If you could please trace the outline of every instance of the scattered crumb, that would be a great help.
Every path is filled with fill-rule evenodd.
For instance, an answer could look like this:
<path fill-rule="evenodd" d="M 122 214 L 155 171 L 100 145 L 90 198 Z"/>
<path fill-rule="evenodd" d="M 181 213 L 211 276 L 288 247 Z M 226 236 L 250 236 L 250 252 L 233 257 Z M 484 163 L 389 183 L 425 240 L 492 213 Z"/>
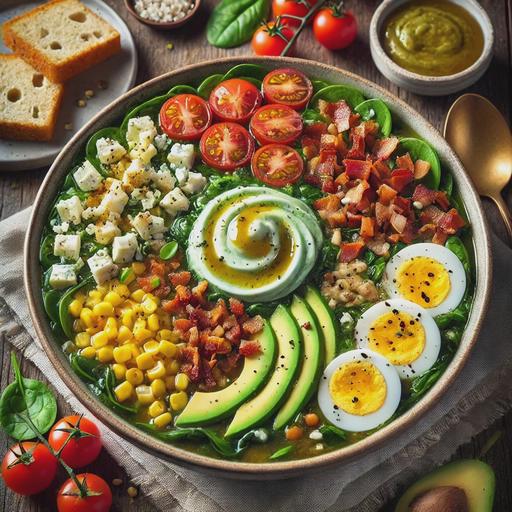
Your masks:
<path fill-rule="evenodd" d="M 87 102 L 85 100 L 81 99 L 77 101 L 77 106 L 81 108 L 85 107 L 87 104 Z"/>
<path fill-rule="evenodd" d="M 132 486 L 130 486 L 129 488 L 128 486 L 127 492 L 128 496 L 132 497 L 130 498 L 135 498 L 138 494 L 138 492 L 136 488 Z"/>
<path fill-rule="evenodd" d="M 67 131 L 71 131 L 73 128 L 73 127 L 71 123 L 67 123 L 64 125 L 64 129 Z"/>
<path fill-rule="evenodd" d="M 112 481 L 112 485 L 117 486 L 121 486 L 123 484 L 123 480 L 119 478 L 114 478 Z"/>
<path fill-rule="evenodd" d="M 104 80 L 99 80 L 97 85 L 99 89 L 103 89 L 103 90 L 108 88 L 108 82 Z"/>
<path fill-rule="evenodd" d="M 92 98 L 94 95 L 94 91 L 92 89 L 89 89 L 85 90 L 85 96 L 88 98 Z"/>
<path fill-rule="evenodd" d="M 172 42 L 168 42 L 166 45 L 166 48 L 169 50 L 173 50 L 174 48 L 174 44 Z"/>

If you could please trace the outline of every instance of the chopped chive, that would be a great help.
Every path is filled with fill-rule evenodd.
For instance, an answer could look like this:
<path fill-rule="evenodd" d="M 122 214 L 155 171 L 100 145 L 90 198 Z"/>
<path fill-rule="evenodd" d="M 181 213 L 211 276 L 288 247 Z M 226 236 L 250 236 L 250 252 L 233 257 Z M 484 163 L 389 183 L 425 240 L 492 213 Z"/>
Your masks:
<path fill-rule="evenodd" d="M 129 267 L 123 269 L 120 275 L 120 277 L 119 279 L 121 283 L 123 283 L 127 281 L 133 274 L 133 270 Z"/>
<path fill-rule="evenodd" d="M 151 279 L 150 283 L 152 288 L 154 289 L 160 286 L 161 282 L 160 278 L 159 277 L 155 277 Z"/>
<path fill-rule="evenodd" d="M 274 460 L 279 459 L 283 457 L 292 451 L 294 447 L 293 445 L 288 445 L 274 452 L 269 458 L 269 460 Z"/>

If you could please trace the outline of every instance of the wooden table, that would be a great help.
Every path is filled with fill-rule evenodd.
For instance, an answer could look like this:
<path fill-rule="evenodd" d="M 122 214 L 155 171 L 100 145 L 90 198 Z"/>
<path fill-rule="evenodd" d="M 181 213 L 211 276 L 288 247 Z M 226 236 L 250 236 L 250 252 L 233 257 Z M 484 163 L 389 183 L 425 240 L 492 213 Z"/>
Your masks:
<path fill-rule="evenodd" d="M 205 0 L 199 12 L 191 23 L 176 31 L 167 33 L 154 31 L 138 22 L 126 12 L 121 0 L 107 0 L 108 4 L 115 8 L 129 25 L 138 46 L 139 56 L 138 83 L 183 65 L 230 55 L 245 54 L 251 51 L 248 45 L 233 50 L 222 50 L 209 46 L 205 38 L 205 27 L 211 8 L 217 3 L 212 0 Z M 368 41 L 368 29 L 371 16 L 379 2 L 372 0 L 359 1 L 353 0 L 346 5 L 353 8 L 359 21 L 360 31 L 357 42 L 347 50 L 333 53 L 322 48 L 314 41 L 309 29 L 301 36 L 296 52 L 297 56 L 325 62 L 354 72 L 382 85 L 406 101 L 440 129 L 447 111 L 455 96 L 432 98 L 416 96 L 400 89 L 381 76 L 371 60 Z M 481 2 L 493 21 L 496 35 L 495 56 L 489 71 L 471 90 L 486 95 L 511 121 L 511 110 L 512 86 L 511 82 L 512 0 L 482 0 Z M 512 410 L 507 415 L 478 436 L 470 443 L 459 448 L 455 457 L 476 457 L 487 440 L 497 432 L 502 434 L 498 442 L 485 458 L 495 469 L 498 481 L 495 511 L 502 512 L 512 510 L 512 423 Z M 7 217 L 32 203 L 47 169 L 14 173 L 4 173 L 0 175 L 0 220 Z M 103 453 L 99 460 L 88 469 L 97 472 L 109 481 L 118 477 L 123 478 L 123 487 L 114 488 L 115 503 L 114 510 L 153 511 L 154 507 L 142 495 L 133 500 L 127 497 L 126 490 L 128 483 L 125 473 L 107 453 Z M 24 511 L 55 510 L 55 486 L 35 498 L 21 498 L 8 491 L 0 483 L 0 509 L 9 512 L 17 510 Z M 0 343 L 0 388 L 4 389 L 12 378 L 9 360 L 9 346 Z M 30 364 L 23 360 L 24 375 L 44 380 L 40 372 Z M 9 442 L 4 435 L 0 433 L 0 455 L 6 451 Z M 59 406 L 61 414 L 71 413 L 69 406 L 61 400 Z M 175 47 L 170 51 L 166 45 L 171 41 Z M 60 474 L 59 482 L 64 481 L 64 474 Z"/>

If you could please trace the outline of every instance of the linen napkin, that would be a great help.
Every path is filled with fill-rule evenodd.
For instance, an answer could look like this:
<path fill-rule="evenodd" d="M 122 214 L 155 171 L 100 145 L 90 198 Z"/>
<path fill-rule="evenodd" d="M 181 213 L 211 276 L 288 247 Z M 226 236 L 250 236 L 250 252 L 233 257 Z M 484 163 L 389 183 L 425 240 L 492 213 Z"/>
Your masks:
<path fill-rule="evenodd" d="M 126 470 L 131 479 L 160 510 L 182 512 L 276 512 L 293 510 L 318 512 L 350 510 L 361 512 L 375 512 L 395 491 L 397 487 L 449 458 L 456 448 L 489 425 L 512 405 L 512 362 L 508 333 L 512 331 L 512 273 L 510 267 L 512 252 L 500 239 L 493 236 L 494 265 L 494 285 L 490 307 L 479 339 L 467 363 L 453 385 L 425 417 L 412 428 L 394 439 L 391 443 L 354 461 L 312 475 L 281 481 L 252 482 L 215 478 L 159 459 L 130 444 L 104 426 L 101 427 L 105 447 Z M 61 380 L 49 361 L 34 333 L 23 289 L 23 242 L 30 212 L 28 208 L 0 223 L 0 329 L 3 339 L 20 349 L 47 377 L 53 386 L 76 411 L 93 415 L 73 395 Z"/>

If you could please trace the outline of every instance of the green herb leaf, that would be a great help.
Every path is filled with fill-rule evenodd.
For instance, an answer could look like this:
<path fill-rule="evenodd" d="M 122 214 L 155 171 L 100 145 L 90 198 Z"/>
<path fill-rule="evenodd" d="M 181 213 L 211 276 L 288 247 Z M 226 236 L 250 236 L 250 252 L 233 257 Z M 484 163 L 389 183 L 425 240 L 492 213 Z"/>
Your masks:
<path fill-rule="evenodd" d="M 284 457 L 290 453 L 294 448 L 294 446 L 292 445 L 288 445 L 276 451 L 271 455 L 270 454 L 269 460 L 275 460 L 280 459 Z"/>
<path fill-rule="evenodd" d="M 314 107 L 316 107 L 320 99 L 330 102 L 336 102 L 342 100 L 346 101 L 353 109 L 366 100 L 360 91 L 352 87 L 344 85 L 330 85 L 316 92 L 309 103 Z"/>
<path fill-rule="evenodd" d="M 354 109 L 356 113 L 360 114 L 363 121 L 373 120 L 378 123 L 380 132 L 383 137 L 387 137 L 390 135 L 392 128 L 392 117 L 388 107 L 381 99 L 370 99 L 361 103 Z"/>
<path fill-rule="evenodd" d="M 208 100 L 210 95 L 212 91 L 223 79 L 224 75 L 220 74 L 216 74 L 208 76 L 204 79 L 198 87 L 197 90 L 198 95 L 207 100 Z"/>
<path fill-rule="evenodd" d="M 88 277 L 64 293 L 59 303 L 59 319 L 60 325 L 65 335 L 70 339 L 72 339 L 74 335 L 73 325 L 74 319 L 69 313 L 69 306 L 78 290 L 84 287 L 91 286 L 94 282 L 92 275 L 89 275 Z"/>
<path fill-rule="evenodd" d="M 420 159 L 429 163 L 431 168 L 425 177 L 421 180 L 427 188 L 436 190 L 439 188 L 441 177 L 441 165 L 436 151 L 428 144 L 422 140 L 412 137 L 408 137 L 400 140 L 398 152 L 400 154 L 409 153 L 413 161 Z"/>
<path fill-rule="evenodd" d="M 324 440 L 328 443 L 332 442 L 336 442 L 340 440 L 346 440 L 348 434 L 343 430 L 333 425 L 323 424 L 319 429 L 323 436 Z"/>
<path fill-rule="evenodd" d="M 134 273 L 131 267 L 125 267 L 121 272 L 120 277 L 119 279 L 121 283 L 125 283 Z"/>
<path fill-rule="evenodd" d="M 451 236 L 446 240 L 445 246 L 450 250 L 458 257 L 462 264 L 467 274 L 470 275 L 471 271 L 471 267 L 469 255 L 467 250 L 464 244 L 460 238 L 456 236 Z"/>
<path fill-rule="evenodd" d="M 162 246 L 162 247 L 159 254 L 161 259 L 164 260 L 169 260 L 174 257 L 177 252 L 178 248 L 178 243 L 174 240 L 169 242 Z"/>

